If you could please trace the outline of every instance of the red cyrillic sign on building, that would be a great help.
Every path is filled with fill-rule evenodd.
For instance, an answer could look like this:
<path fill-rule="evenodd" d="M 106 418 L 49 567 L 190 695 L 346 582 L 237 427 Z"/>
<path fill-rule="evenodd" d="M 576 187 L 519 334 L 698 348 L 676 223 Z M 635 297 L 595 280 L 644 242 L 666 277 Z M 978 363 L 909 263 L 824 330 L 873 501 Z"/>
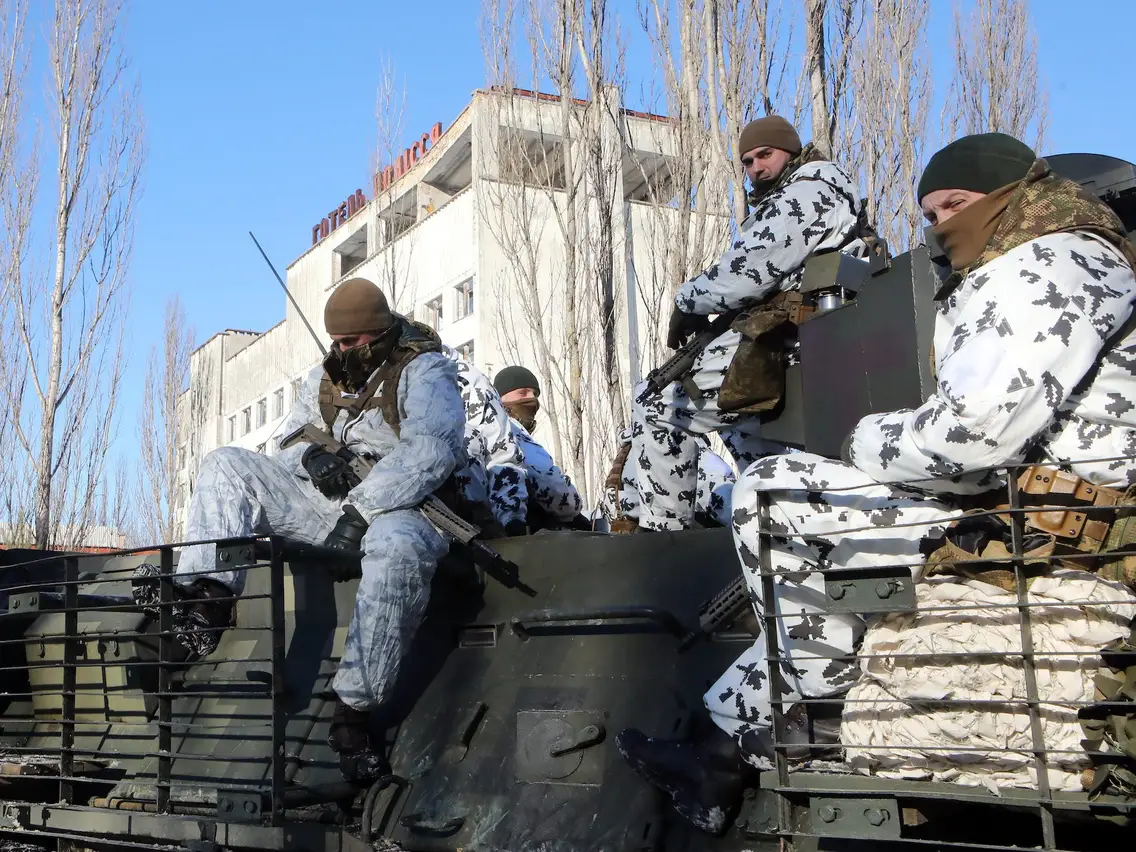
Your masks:
<path fill-rule="evenodd" d="M 354 193 L 318 223 L 312 227 L 312 245 L 316 244 L 345 222 L 366 204 L 366 198 L 361 189 L 357 189 Z"/>
<path fill-rule="evenodd" d="M 396 180 L 404 174 L 417 163 L 440 138 L 443 132 L 443 126 L 441 122 L 436 122 L 429 133 L 425 133 L 399 156 L 394 163 L 375 173 L 373 183 L 374 194 L 376 195 L 385 190 Z"/>

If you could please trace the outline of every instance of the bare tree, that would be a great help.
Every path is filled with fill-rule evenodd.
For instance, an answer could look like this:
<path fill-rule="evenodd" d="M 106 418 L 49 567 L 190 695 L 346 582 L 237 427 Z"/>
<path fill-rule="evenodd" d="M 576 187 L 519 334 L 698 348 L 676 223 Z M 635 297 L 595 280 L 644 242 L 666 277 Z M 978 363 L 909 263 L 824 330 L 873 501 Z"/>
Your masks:
<path fill-rule="evenodd" d="M 738 222 L 745 218 L 747 211 L 744 175 L 737 144 L 741 129 L 760 112 L 767 115 L 779 111 L 788 56 L 787 44 L 792 35 L 791 20 L 786 39 L 781 38 L 782 21 L 780 4 L 764 0 L 742 3 L 725 0 L 703 0 L 703 31 L 706 59 L 705 78 L 712 130 L 711 138 L 716 148 L 719 164 L 732 188 L 734 214 Z"/>
<path fill-rule="evenodd" d="M 662 81 L 663 94 L 652 98 L 667 119 L 651 123 L 652 150 L 670 152 L 660 164 L 660 156 L 632 152 L 646 190 L 644 201 L 653 207 L 653 215 L 639 218 L 635 234 L 647 257 L 635 268 L 639 305 L 646 309 L 646 342 L 639 349 L 648 368 L 665 354 L 662 337 L 675 289 L 705 268 L 725 248 L 730 234 L 730 211 L 739 223 L 748 213 L 744 174 L 736 144 L 742 127 L 756 115 L 785 111 L 783 87 L 793 21 L 788 21 L 788 34 L 783 33 L 781 5 L 767 0 L 746 3 L 706 0 L 645 0 L 640 4 L 640 23 L 651 45 L 656 78 Z"/>
<path fill-rule="evenodd" d="M 839 160 L 843 160 L 844 148 L 853 131 L 847 125 L 853 109 L 849 74 L 851 50 L 859 34 L 864 12 L 862 0 L 805 0 L 805 33 L 804 76 L 810 106 L 813 144 L 826 156 Z"/>
<path fill-rule="evenodd" d="M 18 158 L 19 128 L 21 117 L 22 93 L 28 58 L 27 45 L 23 38 L 23 27 L 27 9 L 22 0 L 0 0 L 0 223 L 0 384 L 11 389 L 16 402 L 0 406 L 0 446 L 11 447 L 15 441 L 15 427 L 19 420 L 26 373 L 14 333 L 11 291 L 14 266 L 19 264 L 26 250 L 32 200 L 29 184 L 33 184 L 31 167 L 21 167 Z M 18 508 L 19 496 L 26 493 L 26 483 L 21 480 L 21 471 L 15 464 L 0 465 L 0 517 L 8 518 L 8 538 L 30 541 L 29 524 L 21 532 Z"/>
<path fill-rule="evenodd" d="M 534 359 L 547 384 L 543 398 L 553 436 L 554 452 L 585 495 L 611 447 L 615 423 L 622 419 L 628 393 L 623 385 L 617 338 L 628 265 L 622 175 L 626 137 L 622 100 L 623 47 L 604 0 L 487 0 L 483 6 L 483 36 L 488 80 L 493 88 L 484 101 L 494 115 L 478 145 L 486 155 L 488 173 L 482 174 L 477 202 L 479 217 L 499 248 L 502 266 L 493 285 L 500 289 L 497 344 L 509 358 Z M 532 82 L 518 86 L 522 76 Z"/>
<path fill-rule="evenodd" d="M 656 79 L 662 79 L 663 92 L 652 98 L 666 117 L 648 124 L 649 140 L 629 139 L 630 154 L 644 187 L 642 199 L 653 215 L 636 216 L 635 240 L 640 244 L 640 260 L 634 269 L 638 304 L 646 313 L 644 325 L 648 339 L 639 345 L 640 367 L 649 369 L 663 358 L 665 327 L 676 287 L 705 268 L 724 247 L 729 236 L 728 205 L 729 180 L 727 147 L 716 125 L 716 96 L 705 82 L 714 81 L 713 54 L 708 55 L 703 30 L 705 18 L 693 0 L 680 0 L 677 5 L 669 0 L 651 0 L 640 5 L 640 23 L 651 44 Z M 744 191 L 739 198 L 744 206 Z"/>
<path fill-rule="evenodd" d="M 864 30 L 852 53 L 850 75 L 855 94 L 855 121 L 848 123 L 854 130 L 845 147 L 845 161 L 867 199 L 869 217 L 894 249 L 908 249 L 917 239 L 921 215 L 912 193 L 922 160 L 931 89 L 930 58 L 926 35 L 929 0 L 870 0 Z"/>
<path fill-rule="evenodd" d="M 147 373 L 150 379 L 145 385 L 137 430 L 139 457 L 137 516 L 141 533 L 146 541 L 173 542 L 179 540 L 184 511 L 184 494 L 178 487 L 178 475 L 186 460 L 189 421 L 183 419 L 188 410 L 181 400 L 188 387 L 194 333 L 187 323 L 184 309 L 176 296 L 166 302 L 163 330 L 163 350 L 160 357 L 155 347 L 151 349 Z"/>
<path fill-rule="evenodd" d="M 57 0 L 49 38 L 50 88 L 53 109 L 55 199 L 51 264 L 35 265 L 25 256 L 9 268 L 17 335 L 26 368 L 29 400 L 15 426 L 17 442 L 35 478 L 34 515 L 36 546 L 77 543 L 91 522 L 94 502 L 102 487 L 115 422 L 116 394 L 124 363 L 122 343 L 127 292 L 127 268 L 132 246 L 134 206 L 139 192 L 143 146 L 136 92 L 125 79 L 126 61 L 119 44 L 121 0 Z M 11 406 L 19 386 L 4 389 Z"/>
<path fill-rule="evenodd" d="M 1038 149 L 1044 144 L 1048 118 L 1048 93 L 1038 67 L 1037 36 L 1030 17 L 1028 0 L 976 0 L 965 19 L 957 2 L 954 11 L 954 40 L 955 74 L 948 98 L 947 129 L 952 137 L 959 133 L 1002 132 L 1016 137 Z"/>
<path fill-rule="evenodd" d="M 408 314 L 413 314 L 418 282 L 412 277 L 413 263 L 413 241 L 398 239 L 418 222 L 421 210 L 417 196 L 396 196 L 398 180 L 414 163 L 418 150 L 410 154 L 404 146 L 406 97 L 406 90 L 389 58 L 380 61 L 380 73 L 376 96 L 376 139 L 373 162 L 375 208 L 376 212 L 374 245 L 386 250 L 381 264 L 377 283 L 387 296 L 393 309 Z"/>
<path fill-rule="evenodd" d="M 591 0 L 588 17 L 576 24 L 575 33 L 588 96 L 583 106 L 582 152 L 587 186 L 585 241 L 591 271 L 585 296 L 590 300 L 590 313 L 598 319 L 600 327 L 595 374 L 600 383 L 607 423 L 621 422 L 627 394 L 622 379 L 617 346 L 618 305 L 616 292 L 617 260 L 624 257 L 622 232 L 617 239 L 617 221 L 623 206 L 621 174 L 626 143 L 625 124 L 622 113 L 624 49 L 619 31 L 614 31 L 609 19 L 606 0 Z"/>
<path fill-rule="evenodd" d="M 0 0 L 0 186 L 8 187 L 16 164 L 16 151 L 22 101 L 22 83 L 26 72 L 28 53 L 23 37 L 23 28 L 27 11 L 23 0 Z"/>

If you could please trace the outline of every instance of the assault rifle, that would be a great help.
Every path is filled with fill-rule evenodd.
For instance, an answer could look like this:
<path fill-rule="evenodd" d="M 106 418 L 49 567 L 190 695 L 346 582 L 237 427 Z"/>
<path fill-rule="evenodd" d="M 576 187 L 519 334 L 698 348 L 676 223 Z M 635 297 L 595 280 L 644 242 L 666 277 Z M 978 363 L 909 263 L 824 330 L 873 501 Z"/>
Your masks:
<path fill-rule="evenodd" d="M 678 649 L 680 653 L 689 649 L 701 638 L 708 637 L 721 627 L 731 624 L 752 604 L 751 594 L 744 576 L 739 575 L 736 579 L 702 605 L 698 613 L 699 623 L 698 629 L 689 633 L 681 642 Z"/>
<path fill-rule="evenodd" d="M 425 518 L 438 529 L 468 548 L 475 562 L 483 567 L 485 571 L 508 588 L 516 588 L 532 598 L 537 592 L 519 579 L 519 570 L 516 565 L 509 561 L 477 539 L 481 532 L 480 528 L 464 520 L 435 495 L 429 495 L 418 508 Z M 366 478 L 374 466 L 373 462 L 356 453 L 342 443 L 312 424 L 306 424 L 283 438 L 280 443 L 280 448 L 285 449 L 301 442 L 314 444 L 342 458 L 348 465 L 353 481 L 348 484 L 353 487 Z"/>
<path fill-rule="evenodd" d="M 642 405 L 650 398 L 674 382 L 685 379 L 691 372 L 697 359 L 711 342 L 726 331 L 737 316 L 737 311 L 730 311 L 715 318 L 705 329 L 694 336 L 681 347 L 666 361 L 648 374 L 644 391 L 637 398 L 637 402 Z M 684 382 L 684 388 L 693 399 L 700 400 L 704 396 L 693 382 Z"/>

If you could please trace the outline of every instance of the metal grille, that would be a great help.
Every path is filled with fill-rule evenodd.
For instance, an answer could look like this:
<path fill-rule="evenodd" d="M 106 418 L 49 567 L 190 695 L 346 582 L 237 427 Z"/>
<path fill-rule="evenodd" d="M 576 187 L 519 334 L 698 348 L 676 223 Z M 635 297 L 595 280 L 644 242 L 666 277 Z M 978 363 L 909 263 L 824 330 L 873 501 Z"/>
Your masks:
<path fill-rule="evenodd" d="M 956 581 L 982 580 L 984 570 L 1002 570 L 1015 581 L 1006 601 L 915 606 L 912 572 L 925 564 L 922 559 L 845 572 L 812 566 L 825 576 L 828 610 L 863 613 L 871 631 L 885 612 L 931 614 L 942 620 L 989 618 L 992 610 L 1016 615 L 1018 648 L 902 654 L 906 662 L 930 666 L 963 666 L 994 662 L 1022 669 L 1025 695 L 979 697 L 935 696 L 905 703 L 911 712 L 1004 710 L 1028 715 L 1028 747 L 933 742 L 917 743 L 848 741 L 843 735 L 839 744 L 791 735 L 794 709 L 841 706 L 844 720 L 851 709 L 877 712 L 872 703 L 894 706 L 905 698 L 857 699 L 855 689 L 821 698 L 788 698 L 772 688 L 774 770 L 763 774 L 761 801 L 748 800 L 738 824 L 754 836 L 771 834 L 796 839 L 832 837 L 903 841 L 912 847 L 1058 850 L 1095 848 L 1084 833 L 1113 830 L 1112 823 L 1135 815 L 1136 801 L 1107 788 L 1095 792 L 1051 790 L 1049 768 L 1061 758 L 1083 758 L 1086 770 L 1133 762 L 1118 754 L 1048 747 L 1042 719 L 1048 710 L 1077 714 L 1081 719 L 1104 713 L 1136 713 L 1134 702 L 1101 700 L 1091 692 L 1078 698 L 1041 694 L 1038 670 L 1073 666 L 1092 671 L 1102 664 L 1100 652 L 1036 650 L 1035 630 L 1048 611 L 1109 607 L 1116 601 L 1077 599 L 1050 602 L 1030 599 L 1030 579 L 1038 575 L 1083 577 L 1136 552 L 1129 544 L 1104 554 L 1077 551 L 1077 537 L 1056 535 L 1054 554 L 1026 553 L 1027 536 L 1052 528 L 1064 533 L 1059 520 L 1112 522 L 1132 511 L 1126 500 L 1112 507 L 1094 507 L 1056 492 L 1041 496 L 1023 492 L 1018 477 L 1037 470 L 1024 465 L 1007 471 L 1001 498 L 965 515 L 972 519 L 998 519 L 1008 533 L 1007 555 L 956 562 L 965 569 Z M 992 752 L 1024 756 L 1032 765 L 1035 788 L 965 786 L 941 780 L 904 780 L 856 772 L 840 758 L 846 754 L 901 753 L 903 749 L 958 754 L 980 761 Z M 759 499 L 761 616 L 770 670 L 774 675 L 787 659 L 781 646 L 785 619 L 800 617 L 775 607 L 776 588 L 790 572 L 774 569 L 772 551 L 785 541 L 821 538 L 795 534 L 771 523 L 769 493 Z M 990 833 L 968 825 L 962 835 L 935 834 L 924 814 L 961 804 L 989 807 Z M 896 662 L 890 653 L 866 654 L 858 643 L 854 653 L 861 670 Z M 1014 831 L 996 831 L 999 815 L 1014 814 Z M 814 756 L 826 751 L 829 762 L 802 758 L 802 744 Z M 1106 580 L 1117 590 L 1125 589 L 1122 580 Z M 820 655 L 820 659 L 847 660 L 845 655 Z M 897 523 L 895 529 L 933 525 Z M 1135 604 L 1130 575 L 1127 600 Z M 860 530 L 849 528 L 833 535 L 853 535 Z M 1058 569 L 1077 569 L 1077 576 Z"/>
<path fill-rule="evenodd" d="M 22 582 L 6 587 L 0 617 L 0 678 L 4 679 L 0 768 L 7 781 L 0 830 L 35 831 L 41 837 L 101 836 L 131 846 L 147 846 L 144 839 L 113 838 L 117 832 L 138 830 L 115 816 L 147 814 L 183 814 L 267 829 L 283 824 L 286 808 L 343 798 L 343 783 L 313 790 L 290 783 L 304 760 L 298 754 L 319 716 L 319 695 L 304 714 L 292 707 L 291 721 L 302 728 L 291 732 L 285 673 L 287 601 L 294 597 L 291 578 L 286 585 L 285 560 L 326 559 L 325 549 L 293 545 L 272 537 L 192 543 L 216 545 L 216 569 L 237 568 L 245 573 L 244 591 L 216 602 L 241 602 L 238 626 L 205 629 L 224 634 L 217 652 L 197 662 L 187 662 L 176 640 L 175 614 L 185 601 L 179 587 L 195 578 L 175 572 L 175 555 L 185 544 L 107 555 L 54 555 L 5 566 L 5 578 L 22 575 Z M 140 606 L 133 599 L 131 578 L 141 562 L 157 565 L 158 598 L 152 605 Z M 90 818 L 71 831 L 61 827 L 59 805 L 89 808 Z M 341 782 L 334 765 L 325 774 Z M 342 552 L 331 559 L 352 559 Z M 53 810 L 35 803 L 53 803 Z"/>

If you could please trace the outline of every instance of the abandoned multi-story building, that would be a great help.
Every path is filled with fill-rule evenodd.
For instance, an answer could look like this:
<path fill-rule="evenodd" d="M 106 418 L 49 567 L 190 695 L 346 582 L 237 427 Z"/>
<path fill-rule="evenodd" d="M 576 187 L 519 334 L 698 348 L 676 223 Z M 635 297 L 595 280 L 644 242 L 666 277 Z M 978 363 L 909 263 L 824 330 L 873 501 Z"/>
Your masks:
<path fill-rule="evenodd" d="M 368 277 L 384 290 L 396 310 L 425 323 L 490 377 L 502 367 L 516 362 L 530 367 L 544 382 L 545 415 L 536 433 L 593 499 L 634 383 L 653 365 L 675 280 L 674 249 L 709 260 L 728 239 L 728 203 L 724 192 L 702 185 L 683 211 L 676 198 L 690 193 L 673 182 L 675 127 L 663 117 L 617 109 L 592 111 L 587 103 L 527 92 L 475 91 L 471 102 L 450 126 L 435 125 L 374 177 L 369 193 L 351 187 L 333 213 L 315 217 L 303 251 L 287 268 L 287 290 L 323 340 L 322 311 L 330 292 L 346 277 Z M 182 397 L 179 505 L 186 508 L 201 457 L 214 447 L 233 444 L 273 453 L 278 431 L 304 377 L 321 356 L 296 307 L 281 296 L 285 316 L 264 333 L 228 330 L 214 334 L 192 354 L 190 388 Z"/>

